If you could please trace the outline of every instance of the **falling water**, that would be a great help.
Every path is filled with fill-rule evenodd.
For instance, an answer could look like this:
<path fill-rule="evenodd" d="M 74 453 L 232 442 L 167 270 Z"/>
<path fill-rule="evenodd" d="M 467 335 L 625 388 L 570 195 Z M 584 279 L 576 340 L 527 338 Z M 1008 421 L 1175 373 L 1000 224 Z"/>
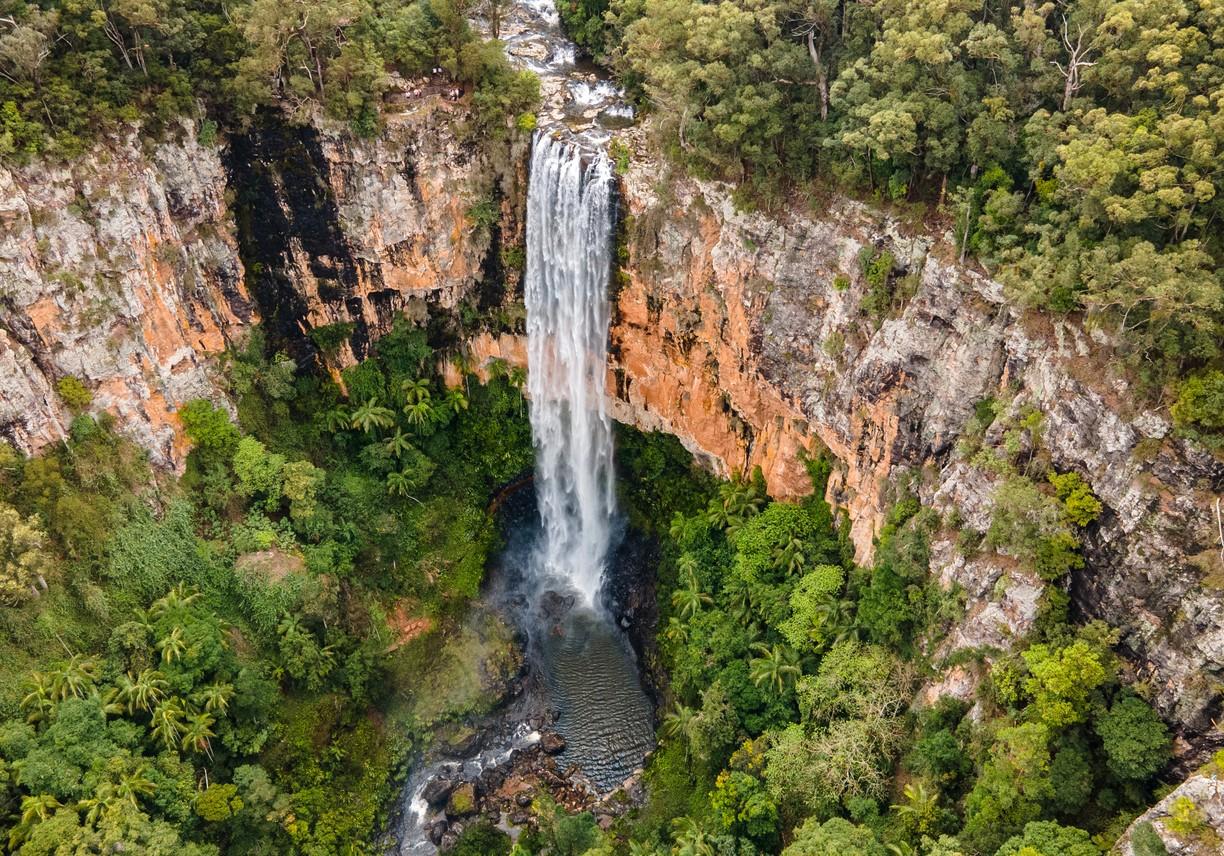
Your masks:
<path fill-rule="evenodd" d="M 542 576 L 567 581 L 587 607 L 595 604 L 611 539 L 615 508 L 611 427 L 605 403 L 608 324 L 607 286 L 611 267 L 611 239 L 613 215 L 613 186 L 611 164 L 602 152 L 590 153 L 541 133 L 535 140 L 528 188 L 526 285 L 530 410 L 536 457 L 536 489 L 543 530 L 537 559 Z"/>

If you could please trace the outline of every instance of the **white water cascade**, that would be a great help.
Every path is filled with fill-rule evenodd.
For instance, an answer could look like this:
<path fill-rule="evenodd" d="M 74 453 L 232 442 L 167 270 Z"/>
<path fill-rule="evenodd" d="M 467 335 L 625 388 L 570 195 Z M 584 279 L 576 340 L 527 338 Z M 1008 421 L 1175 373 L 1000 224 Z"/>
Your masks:
<path fill-rule="evenodd" d="M 566 581 L 587 607 L 595 605 L 613 532 L 615 505 L 611 424 L 606 405 L 606 375 L 609 316 L 607 290 L 611 266 L 613 214 L 613 180 L 610 162 L 602 152 L 585 152 L 577 146 L 539 132 L 534 142 L 528 187 L 525 298 L 527 314 L 530 414 L 536 457 L 535 487 L 543 531 L 536 561 L 541 575 Z"/>

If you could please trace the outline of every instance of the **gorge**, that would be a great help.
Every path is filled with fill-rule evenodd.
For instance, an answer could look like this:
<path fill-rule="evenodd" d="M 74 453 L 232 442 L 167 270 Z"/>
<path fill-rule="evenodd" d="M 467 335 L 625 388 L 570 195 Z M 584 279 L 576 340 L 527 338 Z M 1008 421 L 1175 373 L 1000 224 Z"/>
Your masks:
<path fill-rule="evenodd" d="M 352 417 L 373 400 L 435 405 L 457 389 L 476 401 L 524 368 L 542 546 L 512 536 L 537 527 L 530 510 L 508 526 L 502 570 L 540 567 L 531 597 L 559 591 L 555 577 L 567 578 L 582 605 L 599 606 L 600 581 L 618 533 L 614 422 L 675 437 L 706 471 L 733 482 L 758 517 L 776 506 L 803 508 L 814 544 L 836 528 L 844 553 L 810 547 L 805 572 L 842 563 L 846 578 L 892 556 L 899 531 L 926 540 L 923 574 L 961 608 L 939 631 L 909 641 L 924 659 L 915 712 L 949 697 L 982 717 L 996 670 L 1019 659 L 1059 609 L 1078 625 L 1098 619 L 1117 629 L 1123 677 L 1173 729 L 1175 758 L 1161 775 L 1171 789 L 1184 778 L 1208 824 L 1221 829 L 1217 773 L 1203 766 L 1224 741 L 1216 724 L 1224 697 L 1224 546 L 1219 531 L 1224 466 L 1217 453 L 1177 428 L 1167 406 L 1114 364 L 1114 334 L 1074 314 L 1037 314 L 1014 304 L 998 281 L 962 252 L 947 223 L 880 200 L 854 201 L 831 189 L 813 202 L 751 211 L 728 182 L 685 174 L 661 154 L 649 124 L 626 127 L 620 97 L 541 23 L 553 9 L 516 4 L 500 26 L 510 56 L 540 75 L 544 99 L 537 118 L 477 142 L 461 132 L 471 106 L 406 82 L 387 96 L 385 122 L 369 137 L 316 113 L 300 124 L 270 111 L 213 141 L 188 119 L 163 138 L 112 137 L 66 165 L 40 158 L 0 166 L 0 434 L 21 454 L 51 453 L 76 439 L 82 413 L 114 416 L 116 432 L 144 449 L 161 473 L 188 472 L 194 496 L 211 489 L 198 466 L 202 444 L 183 415 L 190 403 L 207 399 L 253 433 L 262 416 L 250 399 L 276 400 L 277 366 L 335 380 L 340 397 L 319 396 L 316 417 L 344 407 L 342 437 L 316 463 L 340 461 L 368 437 L 392 445 L 402 429 L 421 448 L 463 428 L 461 404 L 435 436 L 404 425 L 356 427 Z M 564 697 L 556 730 L 602 790 L 616 788 L 651 746 L 651 710 L 620 632 L 577 611 L 565 633 L 534 635 L 532 652 L 559 683 L 534 689 Z M 1054 498 L 1053 478 L 1075 475 L 1100 509 L 1072 528 L 1079 562 L 1051 581 L 995 521 Z M 426 585 L 392 595 L 394 559 L 380 584 L 401 651 L 429 620 L 460 625 L 448 645 L 497 648 L 502 619 L 465 625 L 453 603 L 424 607 Z M 251 513 L 252 541 L 239 552 L 268 561 L 316 561 L 317 538 L 283 498 L 245 487 L 244 501 L 284 506 Z M 523 455 L 500 448 L 496 430 L 446 447 L 502 454 L 474 507 L 523 470 Z M 669 546 L 660 566 L 663 610 L 688 585 L 664 518 L 650 536 Z M 628 721 L 625 755 L 605 770 L 582 747 L 607 741 L 599 716 Z M 450 509 L 420 524 L 430 533 L 462 519 L 462 542 L 487 546 L 488 528 Z M 396 513 L 414 514 L 422 489 L 403 452 L 390 475 L 404 475 Z M 258 326 L 270 361 L 234 378 L 235 357 Z M 700 559 L 734 568 L 747 564 L 730 533 Z M 507 437 L 521 438 L 522 402 L 490 404 Z M 413 698 L 414 744 L 445 718 Z M 532 747 L 540 729 L 527 726 L 477 754 Z M 586 150 L 549 134 L 562 125 L 598 130 Z M 652 452 L 632 459 L 641 470 L 687 485 Z M 352 600 L 352 561 L 320 574 Z M 450 585 L 451 564 L 423 561 L 430 585 Z M 405 328 L 429 343 L 427 363 L 404 370 L 417 352 Z M 1175 813 L 1173 794 L 1146 818 L 1162 824 Z M 426 396 L 397 385 L 438 375 Z M 756 469 L 774 505 L 749 491 Z M 210 520 L 233 516 L 234 500 L 202 515 Z M 381 388 L 361 367 L 383 360 Z M 828 527 L 814 504 L 823 499 L 836 511 Z M 535 608 L 503 590 L 510 612 Z M 898 780 L 877 809 L 903 799 Z M 596 692 L 596 672 L 609 677 L 610 697 Z M 465 699 L 459 719 L 487 714 Z M 812 479 L 818 460 L 829 463 L 827 479 Z M 318 620 L 320 645 L 335 616 Z M 1125 824 L 1114 837 L 1130 848 Z"/>

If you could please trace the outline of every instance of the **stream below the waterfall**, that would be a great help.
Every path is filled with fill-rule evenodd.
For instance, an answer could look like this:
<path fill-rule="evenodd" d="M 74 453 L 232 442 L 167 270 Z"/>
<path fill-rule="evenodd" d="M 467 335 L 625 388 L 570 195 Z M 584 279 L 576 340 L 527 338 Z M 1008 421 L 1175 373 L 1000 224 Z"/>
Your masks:
<path fill-rule="evenodd" d="M 654 744 L 655 704 L 644 688 L 638 657 L 624 626 L 636 623 L 641 634 L 653 633 L 652 609 L 624 602 L 632 595 L 642 602 L 654 597 L 648 581 L 653 574 L 653 553 L 635 532 L 622 533 L 609 556 L 605 594 L 595 611 L 579 606 L 573 594 L 541 585 L 529 572 L 541 526 L 533 488 L 529 486 L 506 497 L 497 514 L 506 546 L 490 564 L 483 593 L 474 609 L 492 609 L 516 629 L 525 665 L 514 696 L 494 713 L 467 724 L 482 737 L 471 751 L 461 756 L 441 746 L 428 749 L 413 766 L 403 790 L 392 852 L 402 855 L 437 853 L 437 841 L 448 841 L 465 824 L 482 818 L 516 835 L 511 811 L 488 808 L 469 817 L 447 819 L 445 804 L 430 806 L 426 798 L 432 782 L 473 783 L 479 796 L 489 796 L 516 772 L 530 779 L 531 759 L 548 757 L 539 744 L 551 734 L 560 735 L 565 747 L 550 757 L 569 787 L 584 792 L 592 805 L 616 791 L 639 772 Z"/>

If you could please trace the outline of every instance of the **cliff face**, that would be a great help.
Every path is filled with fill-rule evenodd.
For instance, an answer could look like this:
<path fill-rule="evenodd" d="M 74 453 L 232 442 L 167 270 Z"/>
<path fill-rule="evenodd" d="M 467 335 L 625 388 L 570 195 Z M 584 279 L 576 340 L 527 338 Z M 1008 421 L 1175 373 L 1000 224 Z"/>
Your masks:
<path fill-rule="evenodd" d="M 424 97 L 389 117 L 379 137 L 361 141 L 342 129 L 324 124 L 296 128 L 266 116 L 247 136 L 231 141 L 225 158 L 235 196 L 238 242 L 248 270 L 248 282 L 271 339 L 300 358 L 313 356 L 308 330 L 334 324 L 353 325 L 346 342 L 327 361 L 334 367 L 362 358 L 370 342 L 389 329 L 395 318 L 405 315 L 419 322 L 467 303 L 484 310 L 500 304 L 505 298 L 503 282 L 516 283 L 502 271 L 500 248 L 523 240 L 519 201 L 524 195 L 522 166 L 526 141 L 481 146 L 465 143 L 454 133 L 454 123 L 464 118 L 457 108 L 438 97 Z"/>
<path fill-rule="evenodd" d="M 174 461 L 181 449 L 170 412 L 185 400 L 214 392 L 208 358 L 253 319 L 226 205 L 224 173 L 215 150 L 197 144 L 190 126 L 183 128 L 180 140 L 147 146 L 134 135 L 65 167 L 38 162 L 19 169 L 0 169 L 0 431 L 28 451 L 60 438 L 72 419 L 54 388 L 64 376 L 75 376 L 93 392 L 94 408 L 110 411 L 159 461 Z"/>
<path fill-rule="evenodd" d="M 190 125 L 168 141 L 148 146 L 133 135 L 63 167 L 39 161 L 18 169 L 0 169 L 0 434 L 28 453 L 62 437 L 72 417 L 55 387 L 67 375 L 81 380 L 94 397 L 89 410 L 115 414 L 121 427 L 164 465 L 179 466 L 186 449 L 174 411 L 198 396 L 225 401 L 211 359 L 256 322 L 263 322 L 273 344 L 306 363 L 318 356 L 310 329 L 338 323 L 351 325 L 326 361 L 333 368 L 351 363 L 401 314 L 423 321 L 432 308 L 453 309 L 465 300 L 484 310 L 505 300 L 499 248 L 521 240 L 522 141 L 476 148 L 462 143 L 453 128 L 461 116 L 438 96 L 426 96 L 404 105 L 375 140 L 358 140 L 324 122 L 298 128 L 264 115 L 248 133 L 215 146 L 201 145 Z M 469 211 L 483 204 L 493 224 L 474 228 Z"/>
<path fill-rule="evenodd" d="M 619 419 L 672 432 L 726 473 L 761 467 L 774 495 L 799 495 L 811 488 L 798 453 L 826 446 L 841 463 L 828 498 L 849 511 L 858 558 L 867 559 L 898 480 L 909 475 L 922 501 L 981 533 L 988 530 L 999 474 L 972 452 L 1016 442 L 1012 427 L 1033 407 L 1043 414 L 1039 440 L 1055 470 L 1080 472 L 1106 508 L 1086 534 L 1087 567 L 1073 574 L 1072 596 L 1081 613 L 1118 625 L 1161 709 L 1193 734 L 1209 731 L 1224 684 L 1224 603 L 1214 498 L 1224 486 L 1224 464 L 1192 445 L 1170 437 L 1170 426 L 1160 414 L 1127 409 L 1136 396 L 1104 365 L 1100 346 L 1076 323 L 1025 318 L 1007 305 L 998 284 L 955 263 L 950 246 L 855 204 L 833 201 L 818 214 L 771 217 L 737 213 L 726 188 L 683 180 L 659 181 L 660 169 L 646 159 L 626 174 L 628 275 L 619 290 L 612 338 Z M 1033 625 L 1042 583 L 1004 555 L 962 556 L 951 526 L 933 544 L 933 573 L 966 589 L 970 611 L 943 648 L 1003 646 Z M 896 259 L 888 279 L 896 296 L 884 318 L 871 319 L 862 309 L 871 286 L 860 262 L 888 252 Z M 989 397 L 998 402 L 1000 419 L 970 446 L 957 448 L 978 402 Z"/>

